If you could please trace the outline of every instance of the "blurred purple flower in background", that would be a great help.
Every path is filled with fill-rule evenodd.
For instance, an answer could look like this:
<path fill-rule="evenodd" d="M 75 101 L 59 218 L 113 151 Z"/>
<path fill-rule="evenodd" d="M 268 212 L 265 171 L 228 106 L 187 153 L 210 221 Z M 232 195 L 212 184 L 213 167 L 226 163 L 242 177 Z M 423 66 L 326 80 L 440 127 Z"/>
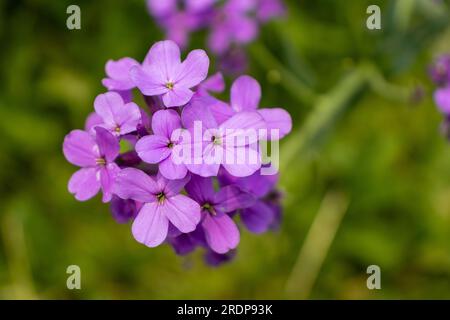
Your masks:
<path fill-rule="evenodd" d="M 441 130 L 443 134 L 446 138 L 450 137 L 449 131 L 450 125 L 450 55 L 446 54 L 438 57 L 430 68 L 429 70 L 430 76 L 433 81 L 438 87 L 434 93 L 434 100 L 439 110 L 444 116 L 443 122 L 441 126 Z"/>
<path fill-rule="evenodd" d="M 207 46 L 212 52 L 217 55 L 222 71 L 233 74 L 241 72 L 246 69 L 247 61 L 245 53 L 241 47 L 255 40 L 258 35 L 260 25 L 285 14 L 285 8 L 282 0 L 228 0 L 224 1 L 208 0 L 170 0 L 166 1 L 154 0 L 147 0 L 147 5 L 149 12 L 164 31 L 167 38 L 174 41 L 183 48 L 187 46 L 190 33 L 207 28 L 208 34 Z"/>

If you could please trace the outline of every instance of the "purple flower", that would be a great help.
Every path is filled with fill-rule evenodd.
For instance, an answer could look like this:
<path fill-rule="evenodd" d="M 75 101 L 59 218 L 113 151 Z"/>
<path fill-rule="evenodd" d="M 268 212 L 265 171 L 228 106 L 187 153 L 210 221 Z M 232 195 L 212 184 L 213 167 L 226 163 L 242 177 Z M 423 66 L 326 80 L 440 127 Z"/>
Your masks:
<path fill-rule="evenodd" d="M 144 95 L 153 96 L 162 95 L 162 99 L 166 107 L 173 107 L 185 105 L 190 100 L 193 95 L 191 88 L 197 85 L 206 78 L 209 66 L 209 60 L 204 50 L 197 49 L 190 52 L 185 60 L 181 63 L 179 47 L 172 41 L 168 40 L 155 43 L 148 53 L 142 66 L 134 66 L 131 70 L 131 77 L 138 88 Z"/>
<path fill-rule="evenodd" d="M 224 121 L 241 112 L 252 112 L 256 111 L 264 120 L 265 124 L 265 129 L 267 129 L 268 138 L 273 140 L 282 138 L 292 130 L 292 120 L 288 112 L 281 108 L 268 108 L 258 109 L 261 96 L 261 88 L 258 82 L 254 78 L 244 75 L 236 79 L 232 84 L 230 98 L 230 106 L 224 103 L 217 103 L 213 105 L 211 111 L 218 122 Z M 276 130 L 278 136 L 272 135 L 272 129 Z"/>
<path fill-rule="evenodd" d="M 257 7 L 257 11 L 256 13 L 259 20 L 263 22 L 266 22 L 274 18 L 284 15 L 286 10 L 282 1 L 280 0 L 259 0 L 258 3 Z"/>
<path fill-rule="evenodd" d="M 152 122 L 153 135 L 149 135 L 142 138 L 136 143 L 136 151 L 142 160 L 148 163 L 155 164 L 159 163 L 159 171 L 166 179 L 181 179 L 185 177 L 187 173 L 187 169 L 185 165 L 181 163 L 178 164 L 173 157 L 172 151 L 179 142 L 172 140 L 172 135 L 174 131 L 181 128 L 181 119 L 177 112 L 173 110 L 160 110 L 153 115 Z"/>
<path fill-rule="evenodd" d="M 131 168 L 127 168 L 120 171 L 117 176 L 114 191 L 121 199 L 132 199 L 144 203 L 133 223 L 132 228 L 132 232 L 134 237 L 137 241 L 150 247 L 154 247 L 160 244 L 166 239 L 169 228 L 169 222 L 181 232 L 186 233 L 194 231 L 200 220 L 200 207 L 197 202 L 184 195 L 179 194 L 181 190 L 188 180 L 188 175 L 185 179 L 179 180 L 168 180 L 158 174 L 156 181 L 141 170 Z"/>
<path fill-rule="evenodd" d="M 247 69 L 248 64 L 248 60 L 247 55 L 244 49 L 240 47 L 236 46 L 232 46 L 218 57 L 219 64 L 219 68 L 229 75 L 236 75 L 234 76 L 240 75 L 243 71 Z"/>
<path fill-rule="evenodd" d="M 146 1 L 148 9 L 152 15 L 159 18 L 167 16 L 171 14 L 177 10 L 177 0 L 167 0 L 163 1 L 159 0 L 148 0 Z"/>
<path fill-rule="evenodd" d="M 136 131 L 136 129 L 141 120 L 141 112 L 139 108 L 135 103 L 131 102 L 125 104 L 121 96 L 115 92 L 107 92 L 107 93 L 98 95 L 94 102 L 94 107 L 97 114 L 102 118 L 103 122 L 101 126 L 108 130 L 113 134 L 117 136 L 124 135 L 131 132 Z"/>
<path fill-rule="evenodd" d="M 165 30 L 166 38 L 173 41 L 183 48 L 187 45 L 190 33 L 204 26 L 208 25 L 210 18 L 213 5 L 216 0 L 186 0 L 182 1 L 172 0 L 167 0 L 163 1 L 159 0 L 147 0 L 148 9 L 151 15 L 154 16 L 160 26 Z"/>
<path fill-rule="evenodd" d="M 255 7 L 255 0 L 229 0 L 220 8 L 216 12 L 216 14 L 210 26 L 211 30 L 208 41 L 209 46 L 212 51 L 217 54 L 222 54 L 229 48 L 232 43 L 245 44 L 250 42 L 255 39 L 258 33 L 258 24 L 255 18 L 250 16 Z"/>
<path fill-rule="evenodd" d="M 100 127 L 95 128 L 96 135 L 95 139 L 87 132 L 80 130 L 74 130 L 65 137 L 63 145 L 63 152 L 67 160 L 71 163 L 82 168 L 74 173 L 69 181 L 68 186 L 69 192 L 75 195 L 75 198 L 80 201 L 84 201 L 89 199 L 96 195 L 101 188 L 103 192 L 103 202 L 107 202 L 111 200 L 112 194 L 112 188 L 115 176 L 120 168 L 113 162 L 119 153 L 119 144 L 116 138 L 105 129 Z"/>
<path fill-rule="evenodd" d="M 234 248 L 238 245 L 240 237 L 238 227 L 227 213 L 238 209 L 247 207 L 252 205 L 254 201 L 254 197 L 249 193 L 243 191 L 239 188 L 235 186 L 229 186 L 221 188 L 216 194 L 214 191 L 212 178 L 204 178 L 194 175 L 186 186 L 186 190 L 189 196 L 200 204 L 202 211 L 202 217 L 201 226 L 203 229 L 207 243 L 213 251 L 223 254 Z"/>
<path fill-rule="evenodd" d="M 126 57 L 120 59 L 116 61 L 110 59 L 106 64 L 105 69 L 107 77 L 102 80 L 102 84 L 110 91 L 119 91 L 130 90 L 136 87 L 129 75 L 131 68 L 135 66 L 139 66 L 139 63 L 135 60 L 131 58 Z"/>
<path fill-rule="evenodd" d="M 102 84 L 110 91 L 114 91 L 120 94 L 123 100 L 127 103 L 132 101 L 132 90 L 135 86 L 129 75 L 130 70 L 133 66 L 140 65 L 137 61 L 131 58 L 126 57 L 120 59 L 116 61 L 110 59 L 106 64 L 105 69 L 107 77 L 102 80 Z"/>
<path fill-rule="evenodd" d="M 434 64 L 430 69 L 430 75 L 432 79 L 436 84 L 440 86 L 444 86 L 450 82 L 450 55 L 442 55 L 436 60 Z"/>
<path fill-rule="evenodd" d="M 195 99 L 182 110 L 182 120 L 184 127 L 194 132 L 191 136 L 196 137 L 195 126 L 200 123 L 203 133 L 201 141 L 193 141 L 192 146 L 191 159 L 185 163 L 189 171 L 203 177 L 216 176 L 221 165 L 232 175 L 241 177 L 251 175 L 261 167 L 261 162 L 258 144 L 258 130 L 264 128 L 265 124 L 263 118 L 256 112 L 240 112 L 234 115 L 219 125 L 211 112 L 211 107 L 210 103 L 214 103 L 219 100 L 202 97 Z"/>
<path fill-rule="evenodd" d="M 447 115 L 450 115 L 450 84 L 446 87 L 437 89 L 434 94 L 434 99 L 436 104 L 441 112 Z"/>

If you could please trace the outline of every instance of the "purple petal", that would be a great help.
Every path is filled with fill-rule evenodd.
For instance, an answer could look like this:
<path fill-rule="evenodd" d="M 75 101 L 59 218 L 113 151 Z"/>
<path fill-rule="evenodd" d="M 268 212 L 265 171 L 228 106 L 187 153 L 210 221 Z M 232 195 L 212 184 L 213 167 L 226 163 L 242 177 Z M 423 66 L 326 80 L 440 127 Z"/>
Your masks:
<path fill-rule="evenodd" d="M 218 193 L 215 194 L 214 198 L 214 202 L 217 209 L 224 212 L 230 212 L 234 211 L 238 209 L 245 208 L 252 206 L 255 202 L 255 197 L 251 194 L 242 190 L 236 186 L 227 186 L 220 189 Z"/>
<path fill-rule="evenodd" d="M 275 219 L 275 215 L 273 210 L 262 201 L 257 201 L 252 207 L 241 210 L 241 219 L 244 224 L 248 230 L 254 233 L 258 234 L 267 231 Z"/>
<path fill-rule="evenodd" d="M 166 178 L 160 173 L 158 173 L 157 178 L 157 182 L 160 189 L 165 193 L 166 197 L 171 197 L 179 194 L 183 188 L 188 182 L 190 179 L 190 175 L 186 175 L 184 178 L 180 179 L 170 180 Z"/>
<path fill-rule="evenodd" d="M 225 84 L 222 73 L 218 72 L 213 75 L 209 77 L 198 86 L 203 90 L 214 92 L 223 92 L 225 88 Z"/>
<path fill-rule="evenodd" d="M 103 123 L 103 119 L 95 112 L 91 112 L 88 116 L 85 122 L 85 131 L 89 131 L 98 125 L 104 124 Z"/>
<path fill-rule="evenodd" d="M 186 176 L 187 172 L 187 167 L 183 164 L 176 164 L 172 158 L 172 156 L 165 158 L 161 163 L 160 162 L 159 169 L 160 173 L 166 178 L 171 180 L 178 179 L 182 179 Z"/>
<path fill-rule="evenodd" d="M 221 124 L 232 117 L 235 113 L 235 112 L 229 105 L 224 102 L 212 97 L 208 97 L 211 99 L 211 103 L 208 106 L 210 111 L 218 124 Z"/>
<path fill-rule="evenodd" d="M 170 141 L 172 133 L 175 129 L 181 128 L 181 121 L 180 117 L 176 111 L 172 110 L 161 110 L 156 112 L 153 116 L 152 121 L 152 129 L 154 134 L 165 137 Z"/>
<path fill-rule="evenodd" d="M 231 28 L 230 32 L 232 32 L 233 37 L 236 42 L 243 44 L 250 42 L 255 39 L 258 33 L 258 25 L 256 20 L 250 17 L 242 15 L 231 19 Z"/>
<path fill-rule="evenodd" d="M 133 200 L 125 200 L 120 198 L 114 195 L 110 203 L 110 208 L 113 218 L 119 223 L 126 223 L 135 217 L 137 214 L 136 202 Z"/>
<path fill-rule="evenodd" d="M 249 112 L 243 111 L 236 114 L 228 120 L 221 124 L 220 127 L 225 130 L 228 129 L 237 130 L 235 131 L 254 129 L 252 130 L 266 129 L 266 124 L 262 116 L 257 113 L 259 112 Z"/>
<path fill-rule="evenodd" d="M 242 189 L 247 191 L 253 194 L 257 197 L 263 197 L 267 195 L 275 186 L 278 180 L 278 174 L 272 175 L 261 175 L 260 171 L 255 172 L 253 175 L 243 178 L 236 179 L 234 176 L 230 176 L 235 179 L 231 179 L 226 175 L 230 175 L 223 171 L 222 170 L 220 180 L 223 181 L 227 181 L 236 184 Z"/>
<path fill-rule="evenodd" d="M 185 188 L 190 197 L 191 197 L 200 204 L 204 204 L 206 202 L 211 202 L 214 197 L 214 193 L 213 182 L 212 178 L 205 178 L 197 175 L 193 175 L 188 183 Z"/>
<path fill-rule="evenodd" d="M 258 19 L 264 22 L 276 17 L 283 16 L 285 13 L 286 9 L 283 4 L 281 0 L 261 0 L 258 7 L 257 11 L 257 15 Z"/>
<path fill-rule="evenodd" d="M 175 79 L 175 87 L 190 88 L 197 85 L 206 78 L 208 72 L 209 64 L 209 58 L 204 50 L 197 49 L 190 52 L 186 58 L 181 64 L 178 69 L 178 73 Z"/>
<path fill-rule="evenodd" d="M 223 141 L 223 145 L 227 148 L 227 152 L 233 150 L 231 148 L 246 146 L 252 146 L 257 148 L 257 143 L 259 139 L 260 130 L 265 130 L 266 125 L 262 117 L 256 112 L 239 112 L 229 119 L 220 125 L 220 129 L 224 134 Z"/>
<path fill-rule="evenodd" d="M 137 142 L 135 147 L 138 154 L 140 158 L 144 161 L 148 163 L 152 163 L 153 164 L 158 163 L 167 158 L 171 154 L 171 150 L 168 146 L 170 142 L 167 138 L 162 136 L 156 135 L 149 135 L 142 138 Z"/>
<path fill-rule="evenodd" d="M 217 24 L 212 26 L 210 34 L 208 38 L 208 46 L 214 54 L 222 54 L 229 48 L 231 41 L 231 34 L 229 30 L 227 25 L 222 23 L 223 24 Z"/>
<path fill-rule="evenodd" d="M 165 106 L 168 107 L 175 107 L 182 106 L 188 103 L 191 99 L 193 95 L 193 91 L 187 88 L 178 86 L 176 86 L 172 89 L 167 91 L 162 97 Z"/>
<path fill-rule="evenodd" d="M 265 108 L 257 111 L 263 118 L 266 124 L 268 132 L 267 132 L 269 140 L 277 138 L 271 134 L 271 130 L 278 130 L 278 140 L 289 134 L 292 129 L 292 120 L 290 114 L 286 110 L 279 108 Z"/>
<path fill-rule="evenodd" d="M 447 86 L 449 87 L 439 89 L 435 91 L 434 98 L 435 102 L 442 113 L 446 114 L 450 114 L 450 86 Z"/>
<path fill-rule="evenodd" d="M 75 172 L 70 179 L 68 185 L 68 189 L 70 193 L 74 194 L 76 199 L 80 201 L 84 201 L 89 199 L 96 195 L 100 189 L 100 183 L 97 172 L 97 168 L 92 167 L 90 168 L 83 168 Z"/>
<path fill-rule="evenodd" d="M 96 139 L 99 150 L 100 155 L 104 157 L 108 161 L 106 162 L 111 162 L 115 160 L 119 153 L 120 147 L 118 139 L 107 130 L 101 127 L 96 127 L 95 129 L 96 135 Z"/>
<path fill-rule="evenodd" d="M 186 8 L 189 10 L 187 11 L 195 12 L 199 12 L 208 9 L 212 6 L 213 6 L 216 1 L 217 0 L 186 0 Z"/>
<path fill-rule="evenodd" d="M 225 169 L 232 175 L 238 177 L 245 177 L 249 176 L 253 174 L 261 168 L 261 156 L 255 148 L 247 146 L 241 146 L 234 148 L 227 148 L 225 152 L 226 153 L 224 157 L 225 160 L 222 164 Z"/>
<path fill-rule="evenodd" d="M 119 129 L 119 134 L 123 135 L 137 130 L 137 128 L 141 121 L 141 112 L 138 106 L 135 103 L 131 102 L 122 106 L 117 112 L 115 116 L 115 119 Z"/>
<path fill-rule="evenodd" d="M 168 15 L 169 15 L 177 10 L 177 0 L 163 0 L 165 1 L 157 0 L 147 0 L 146 3 L 150 13 L 156 17 L 162 17 Z"/>
<path fill-rule="evenodd" d="M 194 231 L 197 225 L 200 221 L 200 207 L 198 203 L 186 196 L 182 195 L 177 195 L 167 199 L 161 207 L 163 211 L 166 216 L 174 226 L 178 228 L 181 232 L 185 233 L 189 232 Z"/>
<path fill-rule="evenodd" d="M 166 86 L 167 80 L 156 68 L 146 65 L 142 67 L 140 66 L 134 66 L 130 71 L 130 76 L 133 82 L 144 95 L 151 96 L 163 94 L 169 90 Z"/>
<path fill-rule="evenodd" d="M 150 65 L 162 78 L 168 82 L 171 81 L 176 81 L 175 76 L 177 75 L 177 71 L 181 63 L 180 56 L 180 51 L 178 45 L 174 41 L 168 40 L 157 42 L 151 47 L 147 55 L 144 60 L 144 65 Z"/>
<path fill-rule="evenodd" d="M 122 97 L 116 92 L 106 92 L 108 93 L 101 94 L 97 96 L 94 102 L 94 107 L 97 114 L 102 118 L 104 123 L 109 126 L 114 127 L 116 124 L 115 118 L 116 110 L 123 107 L 124 103 Z"/>
<path fill-rule="evenodd" d="M 130 70 L 133 66 L 140 65 L 137 61 L 131 58 L 126 57 L 116 61 L 110 60 L 106 63 L 105 70 L 108 77 L 102 80 L 103 85 L 109 90 L 114 90 L 118 91 L 127 90 L 134 88 L 134 84 L 130 78 L 129 74 Z"/>
<path fill-rule="evenodd" d="M 234 221 L 226 214 L 218 212 L 218 214 L 214 216 L 207 214 L 202 222 L 205 233 L 206 240 L 209 245 L 213 251 L 217 252 L 222 254 L 227 252 L 232 249 L 236 248 L 239 242 L 240 238 L 239 231 Z"/>
<path fill-rule="evenodd" d="M 132 232 L 135 239 L 139 242 L 149 247 L 155 247 L 162 243 L 166 238 L 168 230 L 168 226 L 169 222 L 163 211 L 161 206 L 156 202 L 147 203 L 142 207 L 132 225 Z"/>
<path fill-rule="evenodd" d="M 254 78 L 245 75 L 241 76 L 234 81 L 231 88 L 231 97 L 230 99 L 232 108 L 237 111 L 252 111 L 258 108 L 261 96 L 261 88 L 258 82 Z"/>
<path fill-rule="evenodd" d="M 142 171 L 137 169 L 131 168 L 126 168 L 117 173 L 116 180 L 114 186 L 114 193 L 118 195 L 121 199 L 132 199 L 141 202 L 152 202 L 156 201 L 155 195 L 161 191 L 156 183 L 152 178 Z"/>
<path fill-rule="evenodd" d="M 196 97 L 186 106 L 183 108 L 181 117 L 184 128 L 193 128 L 196 121 L 200 122 L 204 130 L 211 128 L 217 128 L 217 123 L 209 109 L 209 105 L 214 102 L 216 102 L 207 97 Z"/>
<path fill-rule="evenodd" d="M 114 163 L 110 163 L 103 167 L 99 170 L 100 176 L 100 181 L 103 194 L 103 196 L 102 201 L 105 203 L 110 201 L 112 197 L 113 189 L 114 182 L 117 175 L 120 170 L 120 168 Z"/>
<path fill-rule="evenodd" d="M 190 253 L 195 250 L 196 246 L 197 248 L 197 242 L 193 241 L 189 234 L 184 233 L 186 234 L 181 234 L 176 237 L 172 238 L 168 238 L 170 243 L 174 249 L 177 255 L 185 255 Z"/>
<path fill-rule="evenodd" d="M 138 106 L 132 102 L 125 104 L 121 96 L 116 92 L 109 92 L 99 95 L 95 100 L 94 105 L 96 112 L 103 120 L 107 128 L 113 132 L 116 132 L 123 135 L 135 131 L 141 119 L 141 114 Z"/>
<path fill-rule="evenodd" d="M 225 254 L 219 254 L 211 250 L 208 250 L 205 254 L 205 261 L 207 264 L 211 266 L 216 267 L 233 259 L 236 253 L 235 251 L 230 251 Z"/>
<path fill-rule="evenodd" d="M 222 159 L 216 159 L 215 155 L 218 149 L 222 148 L 213 144 L 209 143 L 204 148 L 200 159 L 195 158 L 195 152 L 193 151 L 190 153 L 194 156 L 189 162 L 185 164 L 189 171 L 200 176 L 205 177 L 217 176 L 220 166 L 221 161 L 216 161 Z"/>
<path fill-rule="evenodd" d="M 133 94 L 132 90 L 116 90 L 113 92 L 116 92 L 121 96 L 124 103 L 128 103 L 132 102 L 133 98 Z M 133 82 L 133 87 L 135 87 L 134 83 Z M 130 81 L 132 81 L 131 79 L 130 77 Z"/>
<path fill-rule="evenodd" d="M 96 165 L 96 159 L 99 155 L 98 147 L 91 135 L 84 131 L 80 130 L 73 130 L 65 137 L 63 145 L 63 151 L 64 155 L 69 162 L 73 164 L 81 167 L 94 166 Z"/>

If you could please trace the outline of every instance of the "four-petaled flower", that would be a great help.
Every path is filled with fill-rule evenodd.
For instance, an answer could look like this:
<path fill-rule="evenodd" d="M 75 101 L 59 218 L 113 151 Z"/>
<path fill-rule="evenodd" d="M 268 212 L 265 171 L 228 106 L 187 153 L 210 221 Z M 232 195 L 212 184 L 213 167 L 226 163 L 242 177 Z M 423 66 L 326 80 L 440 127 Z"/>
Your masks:
<path fill-rule="evenodd" d="M 143 94 L 149 96 L 162 95 L 163 104 L 167 107 L 174 107 L 181 106 L 189 102 L 194 93 L 190 88 L 194 87 L 206 78 L 209 66 L 209 59 L 204 50 L 199 49 L 191 51 L 183 62 L 181 62 L 179 49 L 175 42 L 168 40 L 159 42 L 152 46 L 144 61 L 143 66 L 135 66 L 130 70 L 131 77 L 136 85 Z"/>
<path fill-rule="evenodd" d="M 141 120 L 141 112 L 138 106 L 133 102 L 125 103 L 120 95 L 115 92 L 107 92 L 107 93 L 98 95 L 94 102 L 94 107 L 97 115 L 101 118 L 103 123 L 99 125 L 110 131 L 113 135 L 120 136 L 135 131 Z"/>
<path fill-rule="evenodd" d="M 114 136 L 105 129 L 97 126 L 95 129 L 96 134 L 95 138 L 85 131 L 79 130 L 74 130 L 65 137 L 63 145 L 63 152 L 67 160 L 71 163 L 82 168 L 74 173 L 69 181 L 68 188 L 70 192 L 74 194 L 76 199 L 80 201 L 84 201 L 89 199 L 96 195 L 101 188 L 103 192 L 103 202 L 107 202 L 111 200 L 114 181 L 116 175 L 120 168 L 113 162 L 119 153 L 119 144 L 116 137 Z"/>
<path fill-rule="evenodd" d="M 180 194 L 181 190 L 189 179 L 187 175 L 185 179 L 175 180 L 167 180 L 162 175 L 158 174 L 156 181 L 141 170 L 131 168 L 127 168 L 120 171 L 117 176 L 114 190 L 117 195 L 124 199 L 130 199 L 144 203 L 133 223 L 132 228 L 132 232 L 135 239 L 149 247 L 154 247 L 159 245 L 166 239 L 169 228 L 169 222 L 179 230 L 184 233 L 194 231 L 200 220 L 200 208 L 199 204 L 187 196 Z"/>

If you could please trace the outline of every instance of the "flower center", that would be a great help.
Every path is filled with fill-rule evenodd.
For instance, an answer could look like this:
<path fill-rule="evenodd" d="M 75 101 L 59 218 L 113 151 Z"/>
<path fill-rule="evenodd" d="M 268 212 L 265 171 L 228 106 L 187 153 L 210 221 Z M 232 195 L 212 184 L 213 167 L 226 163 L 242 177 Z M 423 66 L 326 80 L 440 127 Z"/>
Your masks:
<path fill-rule="evenodd" d="M 215 216 L 217 214 L 214 208 L 214 206 L 209 203 L 204 203 L 201 208 L 203 210 L 208 211 L 211 215 Z"/>
<path fill-rule="evenodd" d="M 160 193 L 156 195 L 157 199 L 158 199 L 158 203 L 161 204 L 164 202 L 165 198 L 166 198 L 164 193 L 162 192 L 160 192 Z"/>
<path fill-rule="evenodd" d="M 120 129 L 121 131 L 120 126 L 115 126 L 117 127 L 113 130 L 117 133 L 120 133 Z"/>
<path fill-rule="evenodd" d="M 170 141 L 167 146 L 170 150 L 171 149 L 174 147 L 174 143 L 171 141 Z"/>
<path fill-rule="evenodd" d="M 166 86 L 165 84 L 166 88 L 168 88 L 170 90 L 172 90 L 174 86 L 174 83 L 172 82 L 168 82 L 167 84 L 166 82 Z"/>
<path fill-rule="evenodd" d="M 97 158 L 95 161 L 97 165 L 103 166 L 106 165 L 106 160 L 103 158 Z"/>
<path fill-rule="evenodd" d="M 211 138 L 211 142 L 215 145 L 219 145 L 221 144 L 221 140 L 220 138 L 216 136 L 212 136 Z"/>

